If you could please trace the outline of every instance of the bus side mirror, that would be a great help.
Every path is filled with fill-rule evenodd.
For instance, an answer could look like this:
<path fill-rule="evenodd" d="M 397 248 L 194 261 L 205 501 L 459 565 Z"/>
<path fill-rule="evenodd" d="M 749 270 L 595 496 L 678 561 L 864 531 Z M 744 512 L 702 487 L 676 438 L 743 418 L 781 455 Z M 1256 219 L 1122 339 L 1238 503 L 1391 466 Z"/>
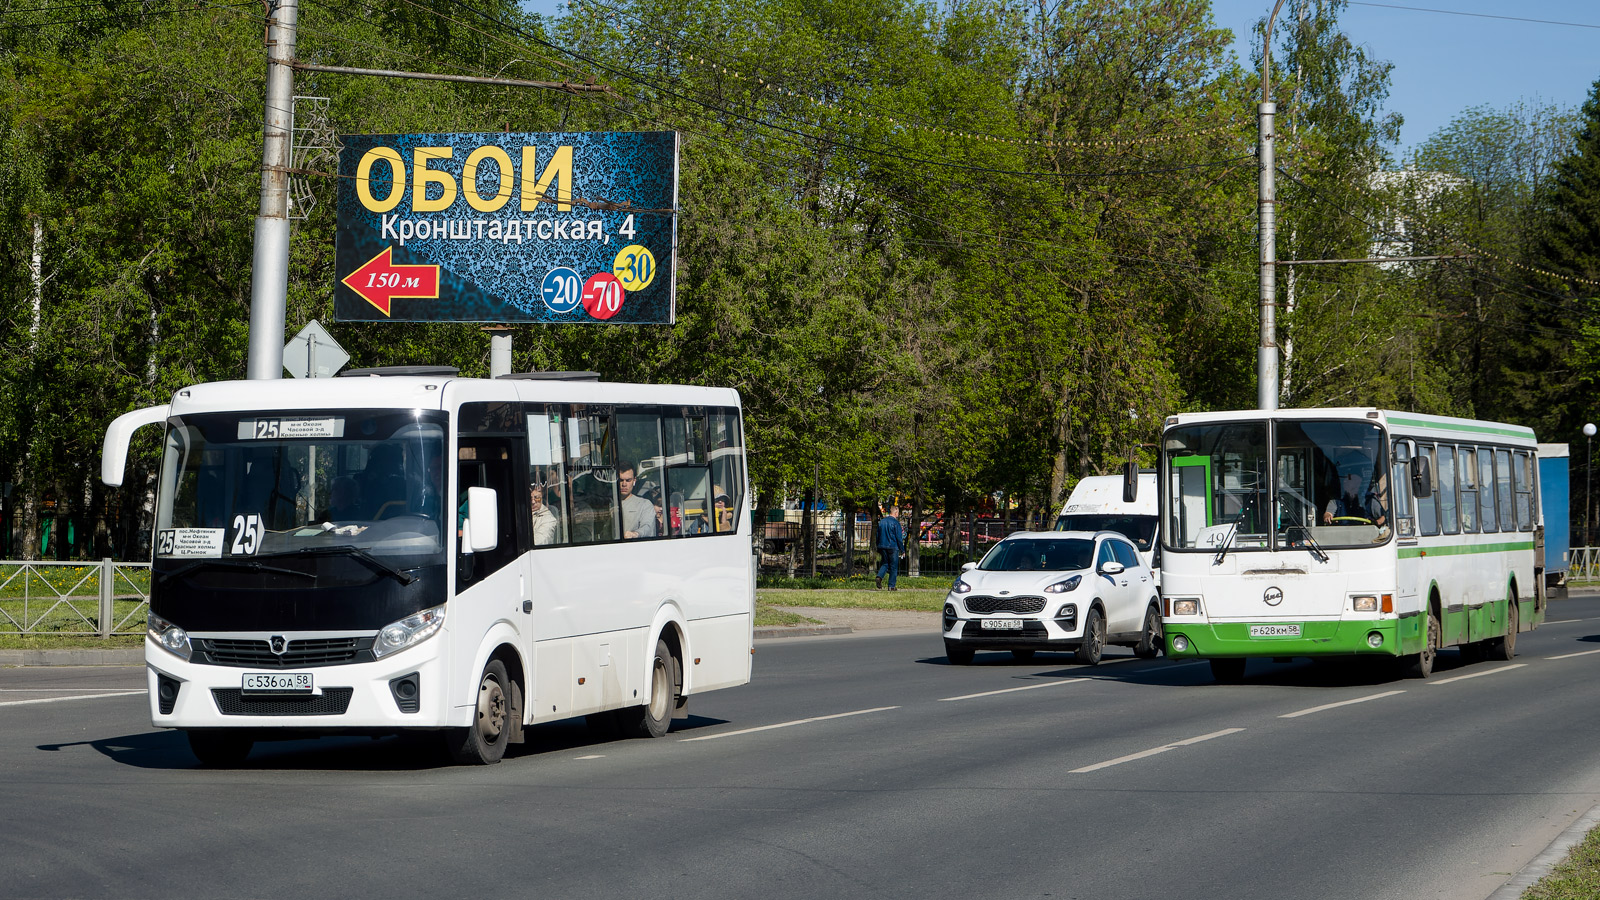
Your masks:
<path fill-rule="evenodd" d="M 170 415 L 170 404 L 135 410 L 117 417 L 108 428 L 103 443 L 101 478 L 103 483 L 111 487 L 120 487 L 124 481 L 127 451 L 133 432 L 146 425 L 164 422 Z"/>
<path fill-rule="evenodd" d="M 1122 498 L 1124 503 L 1134 503 L 1137 499 L 1139 470 L 1136 462 L 1131 460 L 1123 465 L 1123 481 Z"/>
<path fill-rule="evenodd" d="M 1431 472 L 1428 457 L 1418 455 L 1411 460 L 1411 475 L 1413 495 L 1419 499 L 1426 499 L 1431 496 Z"/>
<path fill-rule="evenodd" d="M 462 526 L 461 553 L 468 554 L 496 549 L 498 541 L 498 524 L 496 492 L 492 488 L 470 487 L 467 492 L 467 517 Z"/>

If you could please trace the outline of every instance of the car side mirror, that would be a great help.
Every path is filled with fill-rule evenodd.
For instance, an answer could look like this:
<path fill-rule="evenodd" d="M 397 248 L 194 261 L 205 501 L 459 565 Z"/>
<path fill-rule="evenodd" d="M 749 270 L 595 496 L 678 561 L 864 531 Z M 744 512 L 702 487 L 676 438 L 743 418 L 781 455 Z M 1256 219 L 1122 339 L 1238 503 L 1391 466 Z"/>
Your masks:
<path fill-rule="evenodd" d="M 970 562 L 963 563 L 960 569 L 963 572 L 970 571 L 978 567 L 978 563 L 969 561 Z"/>
<path fill-rule="evenodd" d="M 1419 499 L 1428 499 L 1431 495 L 1431 471 L 1428 458 L 1419 454 L 1411 460 L 1411 475 L 1413 495 Z"/>
<path fill-rule="evenodd" d="M 1113 561 L 1108 561 L 1100 566 L 1098 573 L 1108 575 L 1115 575 L 1123 573 L 1125 568 L 1121 563 Z"/>
<path fill-rule="evenodd" d="M 498 519 L 496 493 L 493 488 L 469 487 L 467 493 L 467 517 L 462 526 L 461 553 L 468 554 L 496 549 L 498 541 Z"/>

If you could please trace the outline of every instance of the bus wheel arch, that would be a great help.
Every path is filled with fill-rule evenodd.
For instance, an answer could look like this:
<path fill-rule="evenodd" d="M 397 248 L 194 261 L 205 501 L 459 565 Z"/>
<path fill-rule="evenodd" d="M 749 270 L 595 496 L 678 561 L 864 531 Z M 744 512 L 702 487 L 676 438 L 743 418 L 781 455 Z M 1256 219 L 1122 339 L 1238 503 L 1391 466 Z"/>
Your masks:
<path fill-rule="evenodd" d="M 464 728 L 450 728 L 444 732 L 445 746 L 452 761 L 458 764 L 493 765 L 503 758 L 512 730 L 510 722 L 514 717 L 511 708 L 512 700 L 511 679 L 504 660 L 497 655 L 489 658 L 482 670 L 476 693 L 473 722 Z"/>
<path fill-rule="evenodd" d="M 681 696 L 681 664 L 668 644 L 671 628 L 663 630 L 654 645 L 654 649 L 647 664 L 644 703 L 615 711 L 615 718 L 623 737 L 663 737 L 667 732 Z"/>

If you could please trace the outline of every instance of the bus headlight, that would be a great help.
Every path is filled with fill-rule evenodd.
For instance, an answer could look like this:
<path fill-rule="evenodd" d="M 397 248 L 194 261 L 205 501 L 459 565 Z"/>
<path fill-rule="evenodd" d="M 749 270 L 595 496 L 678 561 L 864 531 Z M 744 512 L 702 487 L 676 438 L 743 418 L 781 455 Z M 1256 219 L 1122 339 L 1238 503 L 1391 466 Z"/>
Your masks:
<path fill-rule="evenodd" d="M 185 630 L 153 613 L 148 613 L 147 618 L 147 632 L 150 638 L 164 649 L 185 660 L 190 660 L 192 653 L 192 646 Z"/>
<path fill-rule="evenodd" d="M 1353 610 L 1357 612 L 1378 612 L 1378 597 L 1371 595 L 1352 596 Z"/>
<path fill-rule="evenodd" d="M 1172 615 L 1177 616 L 1189 616 L 1198 615 L 1199 611 L 1199 603 L 1198 599 L 1192 598 L 1172 599 Z"/>
<path fill-rule="evenodd" d="M 445 618 L 445 606 L 438 606 L 415 614 L 388 625 L 380 630 L 374 642 L 372 651 L 375 658 L 380 658 L 426 640 L 440 630 Z"/>

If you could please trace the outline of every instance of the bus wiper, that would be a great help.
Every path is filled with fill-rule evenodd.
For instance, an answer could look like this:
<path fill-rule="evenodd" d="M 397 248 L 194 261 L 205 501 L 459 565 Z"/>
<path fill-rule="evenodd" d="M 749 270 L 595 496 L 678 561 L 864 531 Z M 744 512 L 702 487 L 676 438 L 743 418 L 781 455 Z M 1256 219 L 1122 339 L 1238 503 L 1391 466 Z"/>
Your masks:
<path fill-rule="evenodd" d="M 296 570 L 266 565 L 253 559 L 233 559 L 210 558 L 196 560 L 169 571 L 158 572 L 155 576 L 163 582 L 189 573 L 203 567 L 239 569 L 260 573 L 295 575 L 315 579 L 315 574 Z"/>
<path fill-rule="evenodd" d="M 1223 561 L 1225 557 L 1239 526 L 1236 520 L 1224 538 L 1213 560 L 1213 565 L 1220 565 Z"/>
<path fill-rule="evenodd" d="M 1292 526 L 1285 530 L 1285 539 L 1293 546 L 1297 540 L 1303 546 L 1320 562 L 1325 563 L 1329 562 L 1329 556 L 1322 549 L 1309 528 L 1302 526 Z"/>
<path fill-rule="evenodd" d="M 285 554 L 274 554 L 281 556 L 311 557 L 334 556 L 351 556 L 383 574 L 394 578 L 403 585 L 409 585 L 418 580 L 416 576 L 391 565 L 360 548 L 352 545 L 334 545 L 330 546 L 302 548 Z"/>

